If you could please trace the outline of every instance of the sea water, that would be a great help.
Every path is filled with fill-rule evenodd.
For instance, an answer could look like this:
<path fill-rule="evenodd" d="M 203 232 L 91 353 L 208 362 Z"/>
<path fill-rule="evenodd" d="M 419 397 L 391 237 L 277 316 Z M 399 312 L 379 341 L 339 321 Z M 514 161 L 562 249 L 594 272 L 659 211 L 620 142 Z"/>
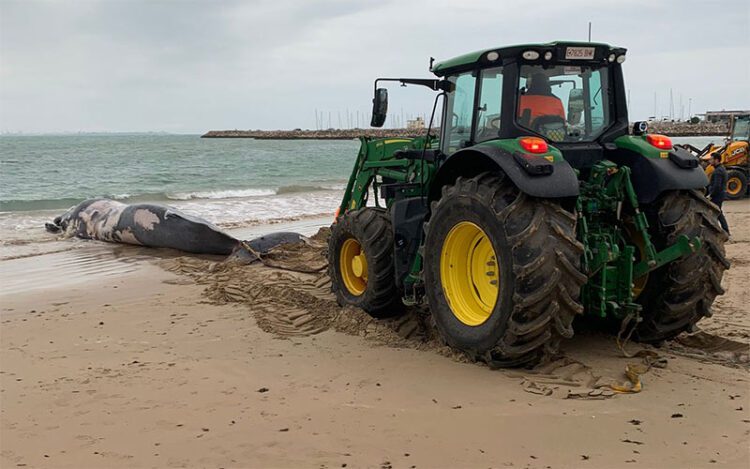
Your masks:
<path fill-rule="evenodd" d="M 195 135 L 150 135 L 0 136 L 0 242 L 21 242 L 45 237 L 43 223 L 83 200 L 93 197 L 108 197 L 128 203 L 153 202 L 169 205 L 222 226 L 238 226 L 271 220 L 295 218 L 323 214 L 333 215 L 339 203 L 359 147 L 359 141 L 277 141 L 246 139 L 202 139 Z"/>
<path fill-rule="evenodd" d="M 352 171 L 359 145 L 357 140 L 336 141 L 227 139 L 202 139 L 197 135 L 121 134 L 104 135 L 0 136 L 0 246 L 55 239 L 44 231 L 43 224 L 86 198 L 108 197 L 128 203 L 151 202 L 167 204 L 225 227 L 245 226 L 261 222 L 333 214 L 340 202 L 347 179 Z M 676 143 L 690 143 L 701 148 L 708 142 L 721 142 L 721 137 L 673 138 Z"/>

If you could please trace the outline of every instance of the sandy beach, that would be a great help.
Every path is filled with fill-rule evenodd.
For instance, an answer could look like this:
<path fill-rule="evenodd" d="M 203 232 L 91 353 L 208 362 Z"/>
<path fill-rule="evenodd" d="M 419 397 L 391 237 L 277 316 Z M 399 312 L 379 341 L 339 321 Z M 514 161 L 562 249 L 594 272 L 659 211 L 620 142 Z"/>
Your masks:
<path fill-rule="evenodd" d="M 733 236 L 726 249 L 732 266 L 722 281 L 727 293 L 714 304 L 714 316 L 699 323 L 701 330 L 655 348 L 628 343 L 627 351 L 650 350 L 659 358 L 643 376 L 641 393 L 615 394 L 610 384 L 624 383 L 627 364 L 643 364 L 639 357 L 625 358 L 611 335 L 583 330 L 565 344 L 561 358 L 539 370 L 494 370 L 467 361 L 441 345 L 424 323 L 424 311 L 413 311 L 399 319 L 374 321 L 358 310 L 339 308 L 330 294 L 322 256 L 322 240 L 269 256 L 268 264 L 243 267 L 222 264 L 220 258 L 186 256 L 173 252 L 73 240 L 51 242 L 43 255 L 26 246 L 0 262 L 0 466 L 5 467 L 532 467 L 750 467 L 750 293 L 750 203 L 743 201 L 724 204 Z M 239 233 L 246 237 L 278 229 L 297 229 L 312 235 L 325 220 L 316 219 L 283 225 L 256 226 Z M 61 243 L 75 243 L 75 249 L 63 250 Z"/>

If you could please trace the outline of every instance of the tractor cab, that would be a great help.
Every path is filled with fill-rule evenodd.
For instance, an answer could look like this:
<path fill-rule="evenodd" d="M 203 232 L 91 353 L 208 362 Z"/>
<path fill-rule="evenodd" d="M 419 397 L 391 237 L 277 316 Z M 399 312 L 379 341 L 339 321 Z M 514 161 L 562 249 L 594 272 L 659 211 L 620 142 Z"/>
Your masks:
<path fill-rule="evenodd" d="M 441 150 L 448 155 L 477 144 L 498 140 L 528 136 L 540 137 L 561 150 L 565 159 L 575 168 L 587 167 L 603 158 L 604 144 L 627 133 L 628 121 L 621 67 L 625 59 L 625 49 L 590 43 L 554 43 L 541 45 L 516 46 L 482 51 L 436 64 L 431 71 L 452 84 L 446 94 L 441 141 Z"/>

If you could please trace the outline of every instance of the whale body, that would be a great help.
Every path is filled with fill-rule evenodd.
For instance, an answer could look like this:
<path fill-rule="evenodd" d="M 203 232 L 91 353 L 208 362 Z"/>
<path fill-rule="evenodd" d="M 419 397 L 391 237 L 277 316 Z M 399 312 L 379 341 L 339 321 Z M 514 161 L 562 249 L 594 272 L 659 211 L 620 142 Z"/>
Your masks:
<path fill-rule="evenodd" d="M 65 236 L 144 246 L 175 249 L 191 253 L 204 254 L 227 255 L 243 251 L 242 258 L 249 263 L 257 259 L 254 253 L 264 254 L 277 245 L 304 241 L 304 237 L 298 233 L 288 232 L 273 233 L 245 242 L 253 249 L 249 253 L 243 242 L 226 233 L 206 220 L 186 214 L 168 206 L 144 203 L 138 204 L 126 204 L 109 199 L 87 199 L 54 219 L 52 223 L 44 224 L 48 232 L 60 233 Z"/>

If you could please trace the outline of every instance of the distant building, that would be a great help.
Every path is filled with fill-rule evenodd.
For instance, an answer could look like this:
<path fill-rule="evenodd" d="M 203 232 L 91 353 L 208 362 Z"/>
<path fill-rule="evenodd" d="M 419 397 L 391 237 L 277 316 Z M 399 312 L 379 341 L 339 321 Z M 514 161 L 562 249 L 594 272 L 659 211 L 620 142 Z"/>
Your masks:
<path fill-rule="evenodd" d="M 406 126 L 407 130 L 420 130 L 425 128 L 425 123 L 423 118 L 421 117 L 416 117 L 415 119 L 411 120 L 407 120 L 407 124 Z"/>
<path fill-rule="evenodd" d="M 731 110 L 729 111 L 724 110 L 720 111 L 708 111 L 704 114 L 698 114 L 703 117 L 706 122 L 715 123 L 730 123 L 735 116 L 744 115 L 750 114 L 750 110 Z"/>

